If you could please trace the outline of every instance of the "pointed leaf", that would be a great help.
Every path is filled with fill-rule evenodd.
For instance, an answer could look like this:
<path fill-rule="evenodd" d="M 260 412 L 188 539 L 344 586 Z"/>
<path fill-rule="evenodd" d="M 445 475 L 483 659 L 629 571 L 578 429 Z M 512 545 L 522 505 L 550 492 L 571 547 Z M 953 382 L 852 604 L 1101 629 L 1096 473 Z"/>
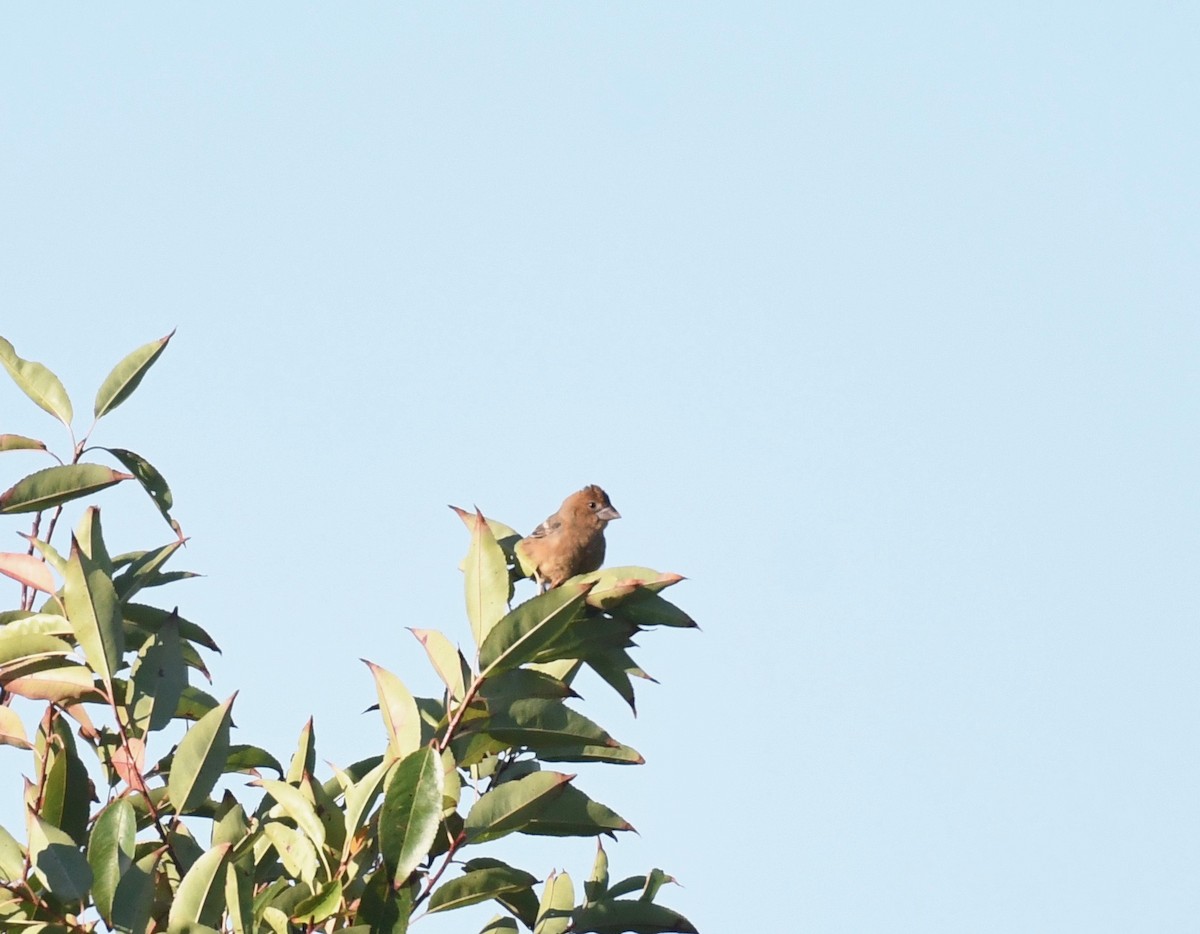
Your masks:
<path fill-rule="evenodd" d="M 174 930 L 185 924 L 196 923 L 211 926 L 218 924 L 222 912 L 226 862 L 231 848 L 229 844 L 219 844 L 202 855 L 188 870 L 172 899 L 168 920 L 169 929 Z"/>
<path fill-rule="evenodd" d="M 274 800 L 285 815 L 295 821 L 297 828 L 305 834 L 319 851 L 325 841 L 325 830 L 313 806 L 298 789 L 282 781 L 263 779 L 250 783 L 261 787 Z"/>
<path fill-rule="evenodd" d="M 183 541 L 177 540 L 155 549 L 138 554 L 129 564 L 127 568 L 114 578 L 114 587 L 122 603 L 128 602 L 137 592 L 146 587 L 156 586 L 162 576 L 159 571 L 183 545 Z"/>
<path fill-rule="evenodd" d="M 501 863 L 497 860 L 491 860 L 492 865 L 467 871 L 464 875 L 447 882 L 434 891 L 429 903 L 429 913 L 454 909 L 485 901 L 506 893 L 529 888 L 538 882 L 537 878 L 526 872 Z"/>
<path fill-rule="evenodd" d="M 682 610 L 648 588 L 637 588 L 623 598 L 608 611 L 616 618 L 633 623 L 640 627 L 659 626 L 686 628 L 697 628 L 696 622 Z"/>
<path fill-rule="evenodd" d="M 450 693 L 451 699 L 461 701 L 466 691 L 466 681 L 471 675 L 462 654 L 444 634 L 437 630 L 409 629 L 424 647 L 432 665 Z"/>
<path fill-rule="evenodd" d="M 0 573 L 25 585 L 46 593 L 55 593 L 57 587 L 49 568 L 45 562 L 28 554 L 0 552 Z"/>
<path fill-rule="evenodd" d="M 11 668 L 17 663 L 35 659 L 43 659 L 58 656 L 66 656 L 72 653 L 73 649 L 69 643 L 55 636 L 25 631 L 5 629 L 0 629 L 0 667 Z"/>
<path fill-rule="evenodd" d="M 515 701 L 506 709 L 497 711 L 485 727 L 489 735 L 516 746 L 524 746 L 538 753 L 540 757 L 558 756 L 554 761 L 571 761 L 597 760 L 638 764 L 645 760 L 635 750 L 619 743 L 597 724 L 557 700 L 528 698 Z M 580 760 L 567 757 L 582 756 Z"/>
<path fill-rule="evenodd" d="M 40 817 L 37 813 L 29 811 L 29 857 L 34 872 L 44 885 L 52 891 L 57 899 L 70 902 L 84 898 L 92 883 L 92 873 L 87 861 L 73 840 L 66 833 Z"/>
<path fill-rule="evenodd" d="M 370 661 L 363 659 L 370 669 L 375 681 L 380 709 L 389 737 L 389 751 L 394 758 L 403 758 L 419 747 L 421 738 L 419 713 L 413 697 L 397 676 Z"/>
<path fill-rule="evenodd" d="M 112 582 L 103 566 L 103 560 L 95 560 L 100 547 L 94 545 L 91 554 L 81 546 L 79 539 L 73 536 L 64 587 L 64 600 L 68 618 L 88 663 L 110 690 L 113 676 L 121 663 L 124 647 L 124 631 Z"/>
<path fill-rule="evenodd" d="M 510 917 L 494 916 L 481 931 L 480 934 L 516 934 L 519 930 L 516 920 Z"/>
<path fill-rule="evenodd" d="M 168 793 L 173 811 L 181 815 L 197 807 L 205 801 L 222 772 L 228 756 L 232 706 L 236 693 L 217 708 L 204 715 L 184 736 L 175 753 L 168 780 Z"/>
<path fill-rule="evenodd" d="M 85 666 L 73 664 L 19 672 L 10 677 L 0 677 L 0 683 L 11 693 L 34 700 L 44 700 L 63 705 L 86 698 L 96 697 L 93 672 Z"/>
<path fill-rule="evenodd" d="M 38 362 L 25 360 L 17 355 L 11 343 L 0 337 L 0 361 L 19 388 L 42 409 L 57 418 L 69 427 L 73 417 L 71 402 L 63 385 L 55 374 Z"/>
<path fill-rule="evenodd" d="M 609 808 L 593 800 L 581 790 L 573 786 L 567 786 L 561 795 L 552 801 L 521 828 L 521 832 L 527 835 L 544 836 L 593 836 L 634 830 L 633 826 Z"/>
<path fill-rule="evenodd" d="M 382 760 L 346 790 L 344 799 L 345 821 L 345 842 L 343 846 L 343 862 L 349 856 L 352 843 L 359 830 L 364 824 L 383 786 L 383 782 L 393 764 L 390 760 Z"/>
<path fill-rule="evenodd" d="M 571 915 L 574 904 L 574 891 L 570 876 L 565 873 L 554 873 L 546 880 L 533 934 L 565 934 L 571 923 Z"/>
<path fill-rule="evenodd" d="M 465 582 L 467 613 L 475 640 L 476 646 L 481 646 L 495 625 L 507 612 L 510 593 L 510 581 L 505 556 L 482 514 L 477 509 L 472 527 L 472 540 L 465 564 Z"/>
<path fill-rule="evenodd" d="M 392 879 L 401 884 L 424 858 L 433 844 L 441 818 L 443 785 L 443 772 L 439 754 L 430 747 L 424 747 L 401 760 L 387 787 L 379 819 L 380 848 Z"/>
<path fill-rule="evenodd" d="M 160 340 L 153 341 L 138 348 L 130 353 L 117 364 L 104 380 L 96 396 L 94 407 L 94 416 L 98 419 L 114 409 L 127 399 L 140 383 L 146 373 L 162 353 L 175 332 L 173 331 Z"/>
<path fill-rule="evenodd" d="M 324 921 L 336 912 L 342 900 L 343 894 L 343 888 L 340 881 L 335 880 L 327 883 L 311 896 L 297 904 L 292 911 L 291 920 L 297 923 L 310 925 L 319 924 Z"/>
<path fill-rule="evenodd" d="M 118 797 L 99 814 L 88 841 L 87 858 L 93 874 L 92 894 L 96 908 L 109 927 L 113 926 L 113 904 L 119 882 L 133 864 L 136 832 L 136 813 L 127 799 Z"/>
<path fill-rule="evenodd" d="M 465 830 L 469 843 L 479 843 L 495 839 L 524 828 L 557 797 L 563 793 L 574 776 L 555 772 L 539 771 L 493 788 L 480 797 L 471 808 L 465 822 Z"/>
<path fill-rule="evenodd" d="M 164 849 L 159 849 L 144 856 L 122 875 L 116 889 L 112 907 L 112 926 L 115 930 L 132 934 L 144 934 L 148 929 L 154 902 L 154 879 Z"/>
<path fill-rule="evenodd" d="M 128 479 L 133 479 L 132 475 L 118 472 L 106 466 L 89 463 L 81 463 L 47 468 L 24 477 L 0 496 L 0 514 L 17 514 L 43 511 L 73 500 L 93 494 Z"/>
<path fill-rule="evenodd" d="M 524 664 L 553 644 L 581 614 L 590 584 L 567 584 L 526 601 L 499 621 L 491 631 L 480 650 L 480 666 L 482 675 L 486 678 Z"/>
<path fill-rule="evenodd" d="M 134 715 L 142 731 L 153 732 L 163 729 L 173 719 L 188 679 L 179 632 L 178 619 L 174 618 L 164 623 L 141 652 L 132 672 L 132 682 L 134 689 Z"/>
<path fill-rule="evenodd" d="M 0 434 L 0 452 L 19 450 L 46 450 L 46 446 L 44 442 L 24 436 L 16 434 Z"/>
<path fill-rule="evenodd" d="M 135 477 L 154 503 L 165 520 L 182 540 L 182 532 L 177 522 L 171 517 L 170 512 L 173 505 L 173 497 L 168 484 L 156 468 L 140 455 L 128 450 L 119 448 L 102 448 L 117 458 L 128 471 Z"/>
<path fill-rule="evenodd" d="M 606 896 L 609 879 L 607 855 L 600 841 L 597 839 L 597 852 L 592 873 L 585 885 L 585 904 L 592 904 L 602 899 Z"/>
<path fill-rule="evenodd" d="M 316 756 L 313 718 L 309 717 L 301 732 L 297 748 L 289 765 L 285 779 L 290 784 L 296 784 L 306 775 L 311 775 L 315 768 Z"/>
<path fill-rule="evenodd" d="M 24 749 L 29 749 L 33 748 L 29 742 L 22 722 L 17 712 L 6 706 L 0 706 L 0 745 L 6 745 Z"/>
<path fill-rule="evenodd" d="M 61 576 L 65 576 L 66 560 L 61 554 L 48 543 L 24 533 L 18 533 L 29 542 L 42 556 L 43 560 Z"/>

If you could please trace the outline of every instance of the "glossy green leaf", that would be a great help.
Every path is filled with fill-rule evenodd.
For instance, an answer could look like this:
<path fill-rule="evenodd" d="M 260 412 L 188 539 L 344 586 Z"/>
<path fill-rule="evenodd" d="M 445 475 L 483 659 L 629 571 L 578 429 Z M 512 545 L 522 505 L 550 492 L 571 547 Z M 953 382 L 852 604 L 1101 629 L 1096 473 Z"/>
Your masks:
<path fill-rule="evenodd" d="M 604 568 L 583 576 L 581 580 L 592 581 L 596 584 L 589 594 L 588 603 L 595 607 L 607 609 L 618 604 L 629 594 L 638 589 L 644 588 L 652 592 L 658 592 L 685 579 L 681 575 L 656 571 L 648 568 L 632 566 Z"/>
<path fill-rule="evenodd" d="M 480 666 L 483 677 L 490 677 L 534 659 L 538 654 L 554 644 L 581 615 L 589 585 L 568 584 L 537 596 L 520 605 L 498 622 L 488 635 L 480 650 Z"/>
<path fill-rule="evenodd" d="M 99 464 L 83 463 L 50 467 L 26 476 L 0 495 L 0 514 L 17 514 L 43 511 L 73 500 L 88 496 L 126 480 L 133 479 L 132 475 L 118 472 Z"/>
<path fill-rule="evenodd" d="M 381 852 L 391 875 L 397 882 L 403 882 L 419 864 L 432 846 L 441 818 L 442 809 L 443 773 L 440 755 L 430 747 L 424 747 L 401 760 L 387 786 L 379 819 L 379 838 Z"/>
<path fill-rule="evenodd" d="M 219 646 L 203 628 L 173 612 L 143 604 L 124 602 L 122 609 L 123 616 L 127 622 L 149 633 L 155 632 L 171 618 L 177 622 L 181 637 L 215 652 L 220 652 Z"/>
<path fill-rule="evenodd" d="M 189 684 L 183 691 L 175 715 L 176 719 L 198 721 L 209 712 L 219 706 L 216 699 L 204 691 Z"/>
<path fill-rule="evenodd" d="M 363 659 L 370 669 L 376 686 L 380 709 L 389 738 L 389 753 L 397 759 L 407 756 L 420 746 L 421 735 L 419 714 L 413 697 L 397 676 L 367 660 Z"/>
<path fill-rule="evenodd" d="M 635 934 L 698 934 L 697 930 L 684 916 L 664 906 L 648 902 L 624 900 L 610 900 L 582 907 L 574 913 L 572 932 L 583 934 L 621 934 L 628 932 Z"/>
<path fill-rule="evenodd" d="M 481 930 L 480 934 L 514 934 L 519 931 L 517 921 L 510 917 L 494 916 Z"/>
<path fill-rule="evenodd" d="M 65 576 L 66 566 L 66 559 L 50 544 L 33 536 L 22 533 L 18 533 L 34 547 L 50 567 L 61 577 Z"/>
<path fill-rule="evenodd" d="M 348 857 L 352 841 L 366 820 L 383 787 L 384 780 L 393 764 L 390 760 L 382 760 L 345 791 L 344 803 L 345 823 L 345 840 L 342 857 L 344 861 Z"/>
<path fill-rule="evenodd" d="M 231 708 L 235 698 L 235 694 L 217 708 L 207 713 L 189 729 L 177 747 L 171 767 L 168 782 L 168 793 L 173 810 L 178 814 L 185 814 L 205 801 L 222 773 L 229 751 L 229 736 L 231 721 Z"/>
<path fill-rule="evenodd" d="M 197 923 L 212 926 L 219 924 L 222 911 L 226 863 L 231 848 L 229 844 L 220 844 L 207 851 L 188 869 L 172 899 L 168 920 L 169 928 L 173 931 L 188 923 Z"/>
<path fill-rule="evenodd" d="M 144 588 L 157 585 L 161 577 L 160 570 L 167 562 L 183 545 L 183 541 L 175 541 L 155 549 L 141 553 L 130 563 L 128 567 L 114 578 L 114 587 L 122 604 L 126 603 L 137 593 Z"/>
<path fill-rule="evenodd" d="M 35 813 L 30 811 L 28 824 L 29 836 L 29 854 L 34 873 L 44 885 L 52 891 L 57 899 L 70 902 L 84 898 L 92 885 L 91 870 L 83 854 L 70 836 Z"/>
<path fill-rule="evenodd" d="M 115 930 L 129 934 L 145 934 L 149 927 L 154 904 L 155 876 L 164 849 L 158 849 L 140 858 L 121 876 L 113 898 L 111 927 Z"/>
<path fill-rule="evenodd" d="M 280 775 L 283 775 L 283 768 L 279 761 L 267 751 L 257 746 L 246 744 L 231 744 L 224 771 L 229 772 L 254 772 L 262 768 L 270 768 Z"/>
<path fill-rule="evenodd" d="M 25 855 L 23 847 L 4 827 L 0 825 L 0 882 L 14 882 L 20 880 L 24 874 L 24 863 Z"/>
<path fill-rule="evenodd" d="M 538 882 L 537 878 L 526 872 L 495 860 L 489 860 L 490 865 L 468 870 L 465 874 L 441 885 L 430 897 L 428 913 L 450 910 L 486 901 L 503 894 L 532 886 Z"/>
<path fill-rule="evenodd" d="M 73 536 L 64 585 L 64 600 L 67 615 L 87 662 L 111 691 L 113 677 L 121 663 L 124 650 L 124 629 L 111 579 L 103 566 L 105 562 L 96 558 L 82 547 L 78 538 Z"/>
<path fill-rule="evenodd" d="M 406 934 L 415 897 L 413 885 L 402 885 L 398 890 L 393 887 L 386 867 L 380 867 L 369 879 L 363 893 L 355 920 L 369 923 L 371 934 Z"/>
<path fill-rule="evenodd" d="M 644 761 L 636 751 L 619 743 L 597 724 L 557 700 L 528 698 L 512 702 L 507 709 L 496 711 L 485 728 L 489 735 L 516 746 L 529 748 L 543 757 L 556 756 L 551 761 L 603 761 L 638 764 Z"/>
<path fill-rule="evenodd" d="M 479 693 L 489 704 L 490 710 L 506 707 L 516 699 L 525 698 L 540 698 L 559 699 L 579 696 L 567 684 L 541 671 L 530 668 L 515 668 L 487 678 L 483 683 Z"/>
<path fill-rule="evenodd" d="M 609 611 L 615 618 L 625 620 L 641 627 L 663 626 L 681 628 L 697 628 L 696 622 L 681 609 L 647 588 L 638 588 L 626 596 Z"/>
<path fill-rule="evenodd" d="M 534 927 L 534 934 L 564 934 L 570 927 L 572 910 L 574 906 L 574 891 L 572 881 L 569 875 L 564 873 L 552 873 L 545 883 L 536 923 Z"/>
<path fill-rule="evenodd" d="M 470 809 L 465 822 L 465 830 L 469 843 L 479 843 L 498 838 L 522 829 L 564 792 L 574 776 L 556 772 L 540 771 L 493 788 L 481 796 Z"/>
<path fill-rule="evenodd" d="M 69 835 L 77 845 L 87 841 L 87 824 L 89 816 L 89 803 L 95 796 L 87 770 L 78 755 L 73 736 L 65 720 L 55 717 L 52 736 L 44 741 L 48 747 L 43 754 L 44 774 L 40 795 L 39 815 Z"/>
<path fill-rule="evenodd" d="M 609 808 L 593 800 L 581 790 L 573 786 L 566 786 L 561 794 L 542 809 L 520 829 L 525 835 L 550 836 L 592 836 L 634 830 L 633 826 Z"/>
<path fill-rule="evenodd" d="M 17 355 L 11 343 L 0 337 L 0 361 L 19 388 L 42 409 L 57 418 L 69 427 L 73 417 L 72 405 L 63 385 L 56 375 L 40 363 L 23 359 Z"/>
<path fill-rule="evenodd" d="M 468 617 L 477 646 L 482 646 L 488 635 L 496 624 L 507 612 L 510 593 L 510 581 L 505 556 L 482 514 L 477 511 L 471 527 L 472 537 L 470 548 L 465 563 L 465 590 Z"/>
<path fill-rule="evenodd" d="M 109 927 L 113 926 L 113 902 L 122 876 L 133 866 L 136 830 L 136 815 L 129 801 L 120 797 L 106 807 L 97 818 L 87 843 L 87 859 L 93 874 L 92 893 L 95 906 Z"/>
<path fill-rule="evenodd" d="M 107 376 L 98 390 L 94 405 L 94 415 L 98 419 L 114 409 L 127 399 L 138 386 L 147 372 L 163 352 L 176 331 L 171 332 L 163 338 L 146 344 L 131 352 L 120 361 Z"/>
<path fill-rule="evenodd" d="M 462 654 L 457 648 L 444 634 L 437 630 L 409 629 L 423 646 L 436 672 L 446 686 L 453 700 L 460 701 L 465 697 L 467 683 L 471 676 L 470 670 Z"/>
<path fill-rule="evenodd" d="M 23 450 L 46 450 L 45 442 L 17 434 L 0 434 L 0 452 Z"/>
<path fill-rule="evenodd" d="M 668 882 L 672 883 L 676 881 L 674 878 L 666 874 L 661 869 L 655 868 L 647 875 L 647 880 L 642 892 L 639 897 L 639 901 L 650 902 L 654 900 L 662 886 Z"/>

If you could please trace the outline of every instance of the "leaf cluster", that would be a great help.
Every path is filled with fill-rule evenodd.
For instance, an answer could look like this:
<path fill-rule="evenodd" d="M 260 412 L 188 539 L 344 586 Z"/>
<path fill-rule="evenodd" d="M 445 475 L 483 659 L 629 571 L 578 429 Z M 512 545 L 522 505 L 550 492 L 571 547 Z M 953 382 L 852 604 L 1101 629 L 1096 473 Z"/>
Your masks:
<path fill-rule="evenodd" d="M 514 605 L 515 585 L 525 574 L 515 553 L 516 532 L 478 512 L 457 511 L 472 536 L 462 568 L 472 649 L 466 654 L 440 630 L 413 629 L 444 689 L 440 697 L 414 697 L 396 675 L 368 661 L 387 745 L 377 754 L 317 779 L 316 734 L 310 719 L 287 766 L 260 747 L 232 742 L 234 695 L 220 702 L 193 682 L 209 675 L 204 653 L 220 651 L 203 627 L 147 599 L 144 592 L 193 575 L 165 568 L 185 544 L 167 482 L 145 458 L 126 449 L 87 446 L 98 420 L 129 397 L 168 344 L 171 335 L 136 350 L 115 367 L 96 395 L 93 426 L 76 442 L 71 401 L 57 376 L 0 340 L 0 362 L 29 399 L 67 426 L 71 455 L 60 459 L 39 439 L 0 434 L 0 452 L 25 451 L 52 457 L 57 464 L 24 476 L 0 494 L 0 515 L 32 514 L 27 551 L 0 554 L 0 573 L 21 583 L 20 605 L 0 614 L 0 743 L 30 751 L 34 777 L 24 782 L 24 842 L 0 826 L 0 929 L 29 932 L 236 932 L 352 931 L 403 934 L 414 917 L 491 901 L 501 910 L 484 931 L 585 932 L 691 932 L 690 922 L 655 900 L 668 877 L 659 870 L 609 884 L 607 854 L 599 842 L 592 872 L 579 894 L 566 872 L 541 877 L 496 858 L 488 845 L 511 834 L 613 837 L 632 828 L 626 819 L 582 791 L 574 769 L 586 763 L 640 764 L 642 756 L 571 706 L 577 672 L 589 666 L 634 709 L 633 678 L 647 678 L 630 655 L 636 634 L 653 627 L 686 628 L 696 624 L 660 593 L 682 578 L 642 568 L 604 569 Z M 65 505 L 136 479 L 175 534 L 169 542 L 145 551 L 109 556 L 97 507 L 84 508 L 64 554 L 51 541 Z M 41 718 L 31 735 L 10 703 L 15 696 L 39 706 Z M 251 775 L 254 791 L 239 798 L 223 780 L 236 772 Z M 105 452 L 125 471 L 83 458 L 91 451 Z"/>

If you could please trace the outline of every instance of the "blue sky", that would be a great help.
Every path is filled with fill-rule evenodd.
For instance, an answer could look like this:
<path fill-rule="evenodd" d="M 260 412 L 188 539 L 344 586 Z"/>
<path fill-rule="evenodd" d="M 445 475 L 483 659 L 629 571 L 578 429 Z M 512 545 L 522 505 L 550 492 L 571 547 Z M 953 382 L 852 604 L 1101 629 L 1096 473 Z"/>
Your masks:
<path fill-rule="evenodd" d="M 593 683 L 581 709 L 647 756 L 643 769 L 583 769 L 578 782 L 640 829 L 608 849 L 615 876 L 664 867 L 684 884 L 664 897 L 705 931 L 1189 931 L 1200 908 L 1196 658 L 1198 234 L 1197 13 L 1187 5 L 573 4 L 395 6 L 5 8 L 0 23 L 0 334 L 59 373 L 85 412 L 102 377 L 125 352 L 178 326 L 178 335 L 136 396 L 107 420 L 95 440 L 144 453 L 170 480 L 189 545 L 185 565 L 206 575 L 169 595 L 221 642 L 213 694 L 237 691 L 238 738 L 289 756 L 302 723 L 314 714 L 321 757 L 343 764 L 382 748 L 364 656 L 398 672 L 417 693 L 437 690 L 409 625 L 468 639 L 457 567 L 467 536 L 445 504 L 472 505 L 527 531 L 585 482 L 604 485 L 624 518 L 609 528 L 609 563 L 652 565 L 690 578 L 673 592 L 704 632 L 647 634 L 639 659 L 662 683 L 643 688 L 638 719 Z M 100 497 L 114 552 L 167 540 L 157 513 L 132 490 Z M 588 873 L 592 844 L 570 841 L 521 851 L 529 871 Z M 0 429 L 54 438 L 54 422 L 0 386 Z M 27 755 L 0 748 L 4 824 L 14 823 Z M 421 922 L 429 932 L 478 929 L 490 910 L 469 917 Z M 41 464 L 11 453 L 0 466 L 2 486 Z"/>

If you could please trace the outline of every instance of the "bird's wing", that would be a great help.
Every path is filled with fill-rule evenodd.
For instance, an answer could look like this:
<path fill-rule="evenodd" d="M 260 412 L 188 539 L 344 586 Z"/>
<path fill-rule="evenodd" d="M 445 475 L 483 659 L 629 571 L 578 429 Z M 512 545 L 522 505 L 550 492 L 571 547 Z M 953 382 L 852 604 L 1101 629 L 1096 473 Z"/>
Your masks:
<path fill-rule="evenodd" d="M 556 533 L 563 525 L 563 519 L 556 514 L 549 517 L 543 522 L 527 537 L 530 538 L 544 538 Z"/>

